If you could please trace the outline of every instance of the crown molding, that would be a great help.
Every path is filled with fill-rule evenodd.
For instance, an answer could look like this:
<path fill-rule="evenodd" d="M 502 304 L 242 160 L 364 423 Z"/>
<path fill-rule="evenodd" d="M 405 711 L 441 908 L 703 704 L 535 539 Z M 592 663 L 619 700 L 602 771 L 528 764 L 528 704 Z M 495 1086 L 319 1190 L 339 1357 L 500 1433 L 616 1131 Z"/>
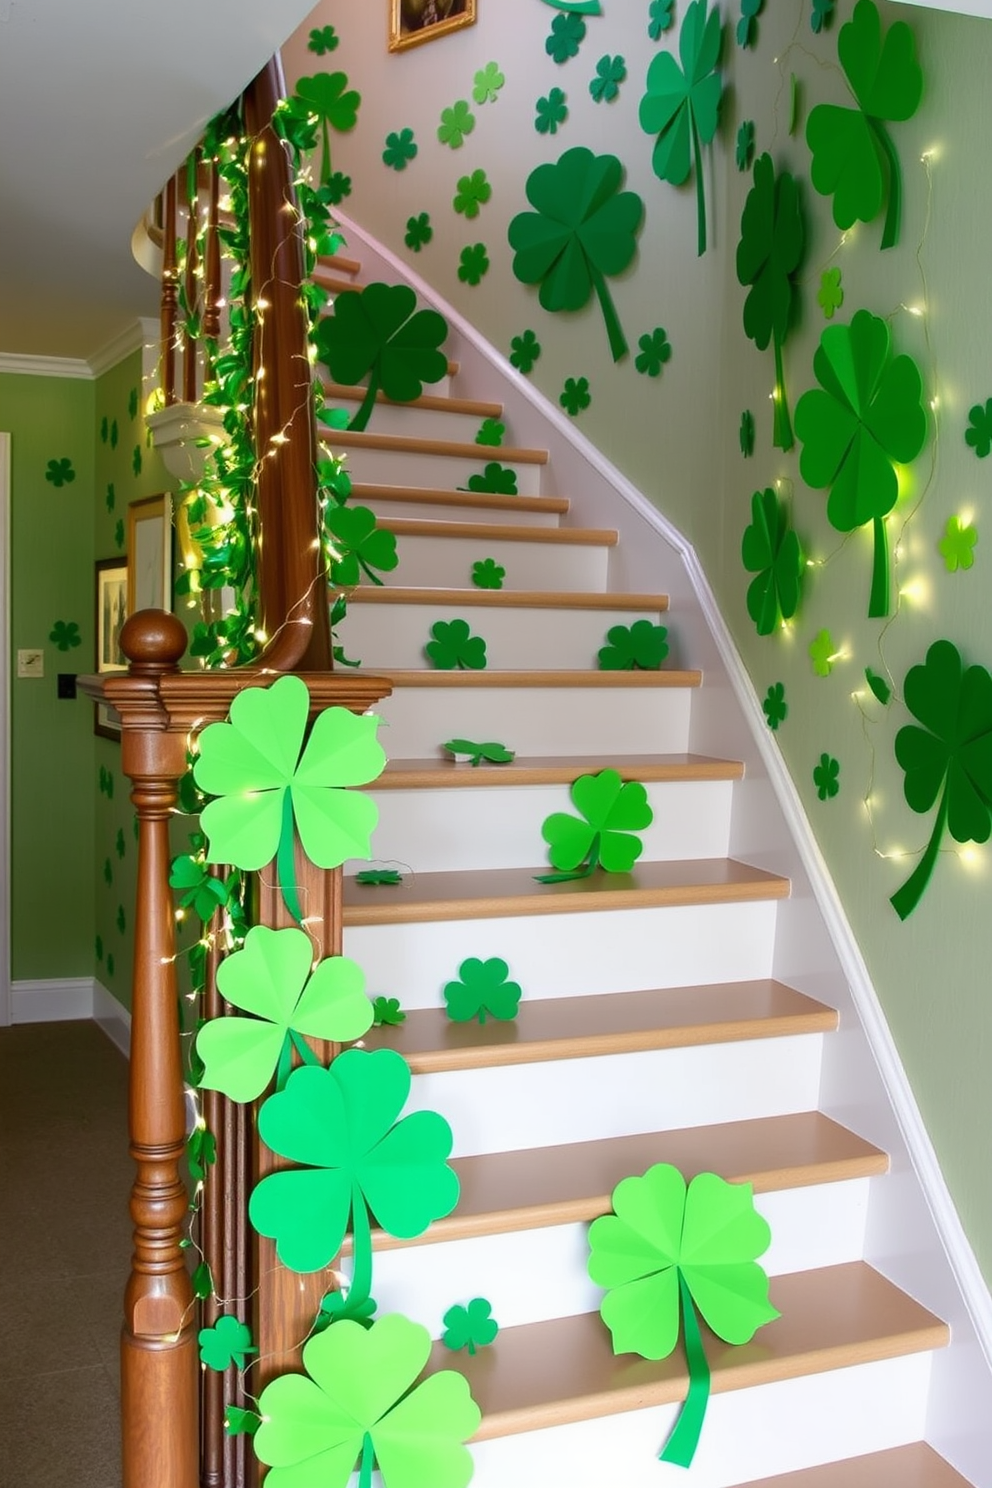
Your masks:
<path fill-rule="evenodd" d="M 146 317 L 137 319 L 98 349 L 95 353 L 87 359 L 92 377 L 99 377 L 136 350 L 143 348 L 150 341 L 157 341 L 159 334 L 159 326 L 156 320 Z"/>
<path fill-rule="evenodd" d="M 0 353 L 0 373 L 19 375 L 40 376 L 93 380 L 94 374 L 89 361 L 79 358 L 71 358 Z"/>
<path fill-rule="evenodd" d="M 0 373 L 93 380 L 120 363 L 126 356 L 150 344 L 157 344 L 159 329 L 157 319 L 142 317 L 135 320 L 103 345 L 89 358 L 76 358 L 7 353 L 0 353 Z"/>

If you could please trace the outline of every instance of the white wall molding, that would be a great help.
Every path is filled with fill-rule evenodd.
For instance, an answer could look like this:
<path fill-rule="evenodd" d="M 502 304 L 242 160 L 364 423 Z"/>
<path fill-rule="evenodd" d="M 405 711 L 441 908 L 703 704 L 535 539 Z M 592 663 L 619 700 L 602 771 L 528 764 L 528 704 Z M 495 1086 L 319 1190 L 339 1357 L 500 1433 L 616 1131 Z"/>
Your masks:
<path fill-rule="evenodd" d="M 84 359 L 46 356 L 25 355 L 9 353 L 0 353 L 0 373 L 92 380 L 94 376 L 90 363 Z"/>
<path fill-rule="evenodd" d="M 96 350 L 88 359 L 8 353 L 0 353 L 0 373 L 90 380 L 94 380 L 118 364 L 135 350 L 154 348 L 154 358 L 157 364 L 158 323 L 154 319 L 143 317 L 135 320 Z"/>
<path fill-rule="evenodd" d="M 92 994 L 92 1018 L 116 1046 L 127 1058 L 130 1054 L 131 1015 L 104 986 L 98 979 L 93 979 Z"/>

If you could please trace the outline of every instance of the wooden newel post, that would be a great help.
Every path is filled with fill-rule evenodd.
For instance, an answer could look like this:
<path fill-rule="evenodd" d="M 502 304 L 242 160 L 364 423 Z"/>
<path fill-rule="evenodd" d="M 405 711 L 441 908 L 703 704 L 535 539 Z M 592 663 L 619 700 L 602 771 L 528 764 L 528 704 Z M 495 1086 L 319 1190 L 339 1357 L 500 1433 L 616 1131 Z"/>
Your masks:
<path fill-rule="evenodd" d="M 169 820 L 176 801 L 177 780 L 186 769 L 186 736 L 168 730 L 168 718 L 157 691 L 160 679 L 175 671 L 187 644 L 184 628 L 173 615 L 145 610 L 128 619 L 121 634 L 121 647 L 130 664 L 128 675 L 108 680 L 105 692 L 122 719 L 122 770 L 131 780 L 139 827 L 138 871 L 129 1104 L 130 1151 L 138 1168 L 129 1203 L 135 1231 L 132 1267 L 125 1293 L 121 1354 L 123 1488 L 198 1488 L 198 1348 L 193 1297 L 182 1248 L 189 1199 L 180 1168 L 185 1146 L 183 1080 L 174 954 L 174 912 L 169 884 Z"/>

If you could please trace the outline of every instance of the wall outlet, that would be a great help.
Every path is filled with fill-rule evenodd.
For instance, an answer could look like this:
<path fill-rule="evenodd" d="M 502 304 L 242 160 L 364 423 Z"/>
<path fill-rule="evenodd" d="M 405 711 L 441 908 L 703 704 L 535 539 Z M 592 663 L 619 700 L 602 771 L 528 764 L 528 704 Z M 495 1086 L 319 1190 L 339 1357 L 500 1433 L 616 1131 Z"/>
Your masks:
<path fill-rule="evenodd" d="M 17 678 L 44 678 L 44 650 L 39 648 L 17 650 Z"/>

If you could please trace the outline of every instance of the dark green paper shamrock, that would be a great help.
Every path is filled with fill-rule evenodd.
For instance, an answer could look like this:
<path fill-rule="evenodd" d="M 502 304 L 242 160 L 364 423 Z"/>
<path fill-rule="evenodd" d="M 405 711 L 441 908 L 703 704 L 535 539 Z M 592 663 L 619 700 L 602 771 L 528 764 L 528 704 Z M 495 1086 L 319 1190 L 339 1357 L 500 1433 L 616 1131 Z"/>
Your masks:
<path fill-rule="evenodd" d="M 969 426 L 965 433 L 965 441 L 974 451 L 978 458 L 986 458 L 992 449 L 992 397 L 983 404 L 975 404 L 969 411 Z"/>
<path fill-rule="evenodd" d="M 520 335 L 512 338 L 510 355 L 509 359 L 512 365 L 525 375 L 530 373 L 541 354 L 541 346 L 533 330 L 527 329 Z"/>
<path fill-rule="evenodd" d="M 361 97 L 359 92 L 349 89 L 349 80 L 344 72 L 337 71 L 299 78 L 294 96 L 290 101 L 292 107 L 300 112 L 316 118 L 321 130 L 322 154 L 320 177 L 321 184 L 329 183 L 332 176 L 330 129 L 340 133 L 351 131 L 356 126 Z"/>
<path fill-rule="evenodd" d="M 441 122 L 437 131 L 438 140 L 453 149 L 460 148 L 463 144 L 465 136 L 473 131 L 475 126 L 475 118 L 471 111 L 467 101 L 459 100 L 451 106 L 442 110 Z"/>
<path fill-rule="evenodd" d="M 473 219 L 479 215 L 480 208 L 492 198 L 492 188 L 484 170 L 480 169 L 459 178 L 453 204 L 454 212 L 464 215 L 468 219 Z"/>
<path fill-rule="evenodd" d="M 196 1266 L 191 1278 L 191 1284 L 194 1296 L 199 1300 L 207 1300 L 213 1293 L 213 1280 L 210 1266 L 206 1261 L 202 1261 Z"/>
<path fill-rule="evenodd" d="M 656 41 L 660 39 L 661 35 L 673 25 L 673 0 L 650 0 L 648 11 L 648 34 L 650 39 Z"/>
<path fill-rule="evenodd" d="M 105 500 L 106 508 L 109 514 L 114 511 L 116 500 L 114 483 L 108 483 Z"/>
<path fill-rule="evenodd" d="M 537 882 L 552 884 L 589 876 L 598 866 L 609 872 L 625 873 L 630 871 L 643 850 L 642 841 L 634 834 L 650 825 L 654 817 L 644 785 L 634 782 L 623 783 L 618 772 L 608 768 L 596 774 L 584 775 L 574 782 L 570 791 L 572 802 L 581 814 L 580 819 L 565 813 L 552 813 L 542 825 L 542 835 L 549 848 L 549 856 L 556 873 L 538 876 Z"/>
<path fill-rule="evenodd" d="M 113 977 L 115 970 L 115 960 L 112 953 L 108 953 L 106 963 L 108 974 Z"/>
<path fill-rule="evenodd" d="M 417 155 L 418 149 L 414 139 L 414 131 L 410 128 L 404 128 L 398 132 L 392 132 L 387 135 L 382 156 L 384 164 L 398 172 L 405 170 L 407 166 Z"/>
<path fill-rule="evenodd" d="M 440 746 L 452 754 L 469 756 L 471 767 L 478 767 L 484 759 L 487 764 L 501 764 L 513 762 L 516 753 L 506 748 L 504 744 L 495 741 L 479 742 L 455 737 Z"/>
<path fill-rule="evenodd" d="M 370 886 L 396 886 L 402 884 L 402 875 L 397 869 L 364 869 L 355 875 L 355 883 Z"/>
<path fill-rule="evenodd" d="M 496 563 L 494 559 L 488 558 L 473 563 L 472 574 L 472 583 L 477 587 L 490 590 L 498 590 L 502 589 L 505 576 L 505 569 Z"/>
<path fill-rule="evenodd" d="M 54 623 L 53 628 L 49 635 L 49 640 L 56 645 L 59 650 L 65 652 L 80 645 L 81 641 L 78 623 L 73 621 L 67 622 L 59 620 Z"/>
<path fill-rule="evenodd" d="M 756 18 L 760 13 L 763 7 L 763 0 L 740 0 L 741 8 L 741 14 L 736 27 L 736 36 L 738 44 L 742 49 L 746 49 L 754 43 L 757 31 Z"/>
<path fill-rule="evenodd" d="M 643 334 L 639 339 L 639 353 L 635 358 L 635 368 L 638 373 L 654 378 L 660 376 L 664 365 L 671 358 L 672 348 L 664 328 L 658 327 L 651 332 Z"/>
<path fill-rule="evenodd" d="M 119 519 L 116 524 L 114 535 L 115 544 L 118 549 L 123 549 L 125 540 L 125 528 L 123 519 Z"/>
<path fill-rule="evenodd" d="M 339 171 L 332 173 L 325 185 L 330 205 L 338 205 L 350 195 L 352 190 L 351 178 Z"/>
<path fill-rule="evenodd" d="M 108 887 L 112 885 L 113 881 L 113 870 L 111 860 L 108 858 L 105 859 L 103 874 L 105 883 Z"/>
<path fill-rule="evenodd" d="M 125 934 L 126 924 L 126 918 L 123 906 L 119 904 L 116 919 L 117 928 L 121 934 Z"/>
<path fill-rule="evenodd" d="M 785 698 L 785 688 L 783 683 L 779 682 L 770 685 L 762 703 L 767 725 L 772 731 L 777 731 L 778 727 L 788 717 L 788 705 Z"/>
<path fill-rule="evenodd" d="M 741 219 L 741 237 L 737 248 L 736 265 L 738 281 L 749 288 L 743 311 L 744 332 L 763 351 L 772 340 L 775 358 L 774 421 L 773 445 L 785 451 L 794 443 L 784 382 L 782 351 L 793 317 L 796 294 L 794 278 L 801 264 L 806 243 L 797 182 L 789 172 L 776 173 L 770 154 L 764 153 L 755 163 L 752 183 Z"/>
<path fill-rule="evenodd" d="M 309 34 L 308 45 L 308 50 L 318 55 L 322 55 L 337 49 L 340 40 L 336 33 L 335 27 L 329 24 L 322 27 L 312 29 Z"/>
<path fill-rule="evenodd" d="M 866 681 L 873 695 L 883 706 L 887 705 L 891 699 L 892 691 L 888 680 L 870 667 L 865 667 L 865 674 Z"/>
<path fill-rule="evenodd" d="M 112 449 L 116 448 L 119 439 L 117 419 L 113 419 L 110 428 L 110 445 Z"/>
<path fill-rule="evenodd" d="M 575 417 L 591 405 L 591 397 L 588 379 L 584 377 L 574 378 L 566 378 L 563 390 L 558 401 L 571 417 Z"/>
<path fill-rule="evenodd" d="M 461 250 L 457 275 L 460 281 L 474 287 L 478 285 L 489 269 L 490 263 L 487 250 L 484 244 L 479 243 L 465 247 Z"/>
<path fill-rule="evenodd" d="M 142 453 L 140 445 L 136 444 L 132 452 L 132 471 L 135 477 L 141 475 L 143 460 Z"/>
<path fill-rule="evenodd" d="M 750 168 L 753 157 L 755 145 L 755 126 L 753 120 L 743 120 L 739 127 L 736 138 L 735 153 L 737 168 L 743 172 Z"/>
<path fill-rule="evenodd" d="M 333 584 L 346 588 L 352 587 L 359 582 L 361 571 L 374 584 L 381 585 L 382 581 L 375 571 L 387 572 L 397 568 L 396 540 L 394 534 L 377 526 L 374 513 L 368 507 L 334 506 L 324 510 L 324 524 L 329 542 L 339 556 L 330 560 L 330 579 Z"/>
<path fill-rule="evenodd" d="M 505 425 L 497 419 L 492 417 L 487 417 L 483 421 L 481 426 L 475 437 L 475 444 L 491 447 L 498 447 L 502 445 L 506 430 Z"/>
<path fill-rule="evenodd" d="M 595 103 L 611 102 L 619 96 L 620 86 L 627 78 L 627 69 L 625 59 L 619 55 L 612 57 L 606 53 L 596 65 L 596 74 L 589 84 L 590 95 Z"/>
<path fill-rule="evenodd" d="M 552 22 L 551 32 L 545 42 L 545 50 L 555 63 L 562 64 L 578 54 L 579 48 L 586 34 L 586 26 L 580 15 L 563 13 L 555 16 Z"/>
<path fill-rule="evenodd" d="M 482 638 L 471 635 L 469 624 L 460 618 L 448 622 L 436 621 L 431 628 L 432 640 L 425 645 L 425 653 L 433 665 L 440 670 L 471 669 L 482 670 L 487 666 L 486 643 Z"/>
<path fill-rule="evenodd" d="M 810 19 L 811 30 L 816 34 L 829 27 L 834 12 L 835 0 L 812 0 Z"/>
<path fill-rule="evenodd" d="M 500 1021 L 509 1021 L 517 1015 L 519 1002 L 522 994 L 519 984 L 509 980 L 509 967 L 505 961 L 496 957 L 485 960 L 470 956 L 460 964 L 458 975 L 460 980 L 447 983 L 443 991 L 449 1019 L 459 1022 L 469 1022 L 477 1019 L 480 1024 L 485 1024 L 487 1014 Z"/>
<path fill-rule="evenodd" d="M 105 445 L 108 441 L 109 429 L 109 423 L 108 418 L 105 414 L 102 418 L 100 426 L 100 439 Z"/>
<path fill-rule="evenodd" d="M 491 1303 L 484 1298 L 479 1297 L 472 1300 L 465 1306 L 455 1304 L 445 1312 L 443 1319 L 445 1330 L 442 1336 L 442 1344 L 451 1351 L 458 1351 L 467 1348 L 470 1356 L 474 1356 L 478 1349 L 490 1345 L 497 1337 L 499 1329 L 497 1321 L 492 1317 Z"/>
<path fill-rule="evenodd" d="M 608 644 L 598 651 L 599 669 L 610 671 L 637 669 L 648 670 L 658 670 L 668 654 L 667 629 L 648 620 L 643 619 L 634 622 L 630 627 L 620 624 L 609 629 L 606 637 Z"/>
<path fill-rule="evenodd" d="M 568 110 L 565 92 L 558 88 L 552 88 L 547 96 L 543 96 L 538 99 L 535 108 L 535 129 L 540 134 L 555 135 L 568 117 Z"/>
<path fill-rule="evenodd" d="M 792 618 L 798 608 L 805 571 L 805 564 L 798 537 L 790 527 L 788 516 L 774 489 L 768 487 L 762 492 L 755 492 L 752 498 L 752 522 L 745 530 L 742 541 L 742 562 L 748 572 L 757 574 L 747 589 L 747 610 L 760 635 L 771 635 L 781 620 Z"/>
<path fill-rule="evenodd" d="M 744 410 L 741 415 L 739 430 L 739 441 L 741 453 L 745 459 L 753 456 L 755 440 L 755 423 L 753 414 L 748 410 Z"/>
<path fill-rule="evenodd" d="M 57 488 L 74 482 L 76 474 L 70 458 L 66 457 L 61 459 L 50 459 L 47 464 L 45 479 Z"/>
<path fill-rule="evenodd" d="M 225 1433 L 230 1436 L 244 1435 L 253 1436 L 261 1424 L 262 1418 L 257 1412 L 228 1404 L 225 1405 L 224 1424 Z"/>
<path fill-rule="evenodd" d="M 239 1370 L 244 1370 L 248 1356 L 258 1353 L 252 1345 L 252 1335 L 249 1327 L 233 1316 L 221 1316 L 212 1328 L 201 1329 L 198 1336 L 201 1363 L 211 1369 L 222 1372 L 233 1363 Z"/>
<path fill-rule="evenodd" d="M 447 376 L 447 358 L 439 349 L 448 335 L 447 321 L 436 310 L 416 308 L 416 294 L 407 286 L 372 283 L 360 290 L 347 290 L 336 297 L 332 314 L 319 320 L 315 338 L 318 359 L 325 364 L 334 380 L 352 387 L 368 376 L 368 385 L 362 402 L 348 428 L 359 431 L 366 429 L 379 389 L 392 401 L 409 402 L 423 395 L 424 383 L 435 383 Z"/>
<path fill-rule="evenodd" d="M 839 781 L 839 762 L 827 753 L 821 753 L 820 759 L 813 771 L 813 782 L 816 787 L 819 800 L 824 801 L 836 797 L 840 790 Z"/>
<path fill-rule="evenodd" d="M 477 493 L 514 495 L 518 494 L 516 471 L 509 467 L 505 467 L 498 462 L 488 462 L 482 473 L 476 473 L 469 477 L 467 486 L 462 489 Z"/>
<path fill-rule="evenodd" d="M 376 996 L 373 1001 L 373 1026 L 400 1026 L 406 1019 L 406 1014 L 402 1010 L 398 999 L 394 997 Z"/>
<path fill-rule="evenodd" d="M 417 253 L 432 240 L 433 230 L 428 213 L 424 212 L 416 216 L 411 216 L 407 222 L 407 229 L 404 239 L 406 246 Z"/>
<path fill-rule="evenodd" d="M 182 909 L 191 908 L 204 923 L 208 922 L 219 908 L 225 905 L 229 896 L 228 887 L 223 879 L 212 875 L 203 858 L 187 854 L 176 857 L 172 862 L 169 879 L 170 886 L 180 892 L 180 905 Z"/>

